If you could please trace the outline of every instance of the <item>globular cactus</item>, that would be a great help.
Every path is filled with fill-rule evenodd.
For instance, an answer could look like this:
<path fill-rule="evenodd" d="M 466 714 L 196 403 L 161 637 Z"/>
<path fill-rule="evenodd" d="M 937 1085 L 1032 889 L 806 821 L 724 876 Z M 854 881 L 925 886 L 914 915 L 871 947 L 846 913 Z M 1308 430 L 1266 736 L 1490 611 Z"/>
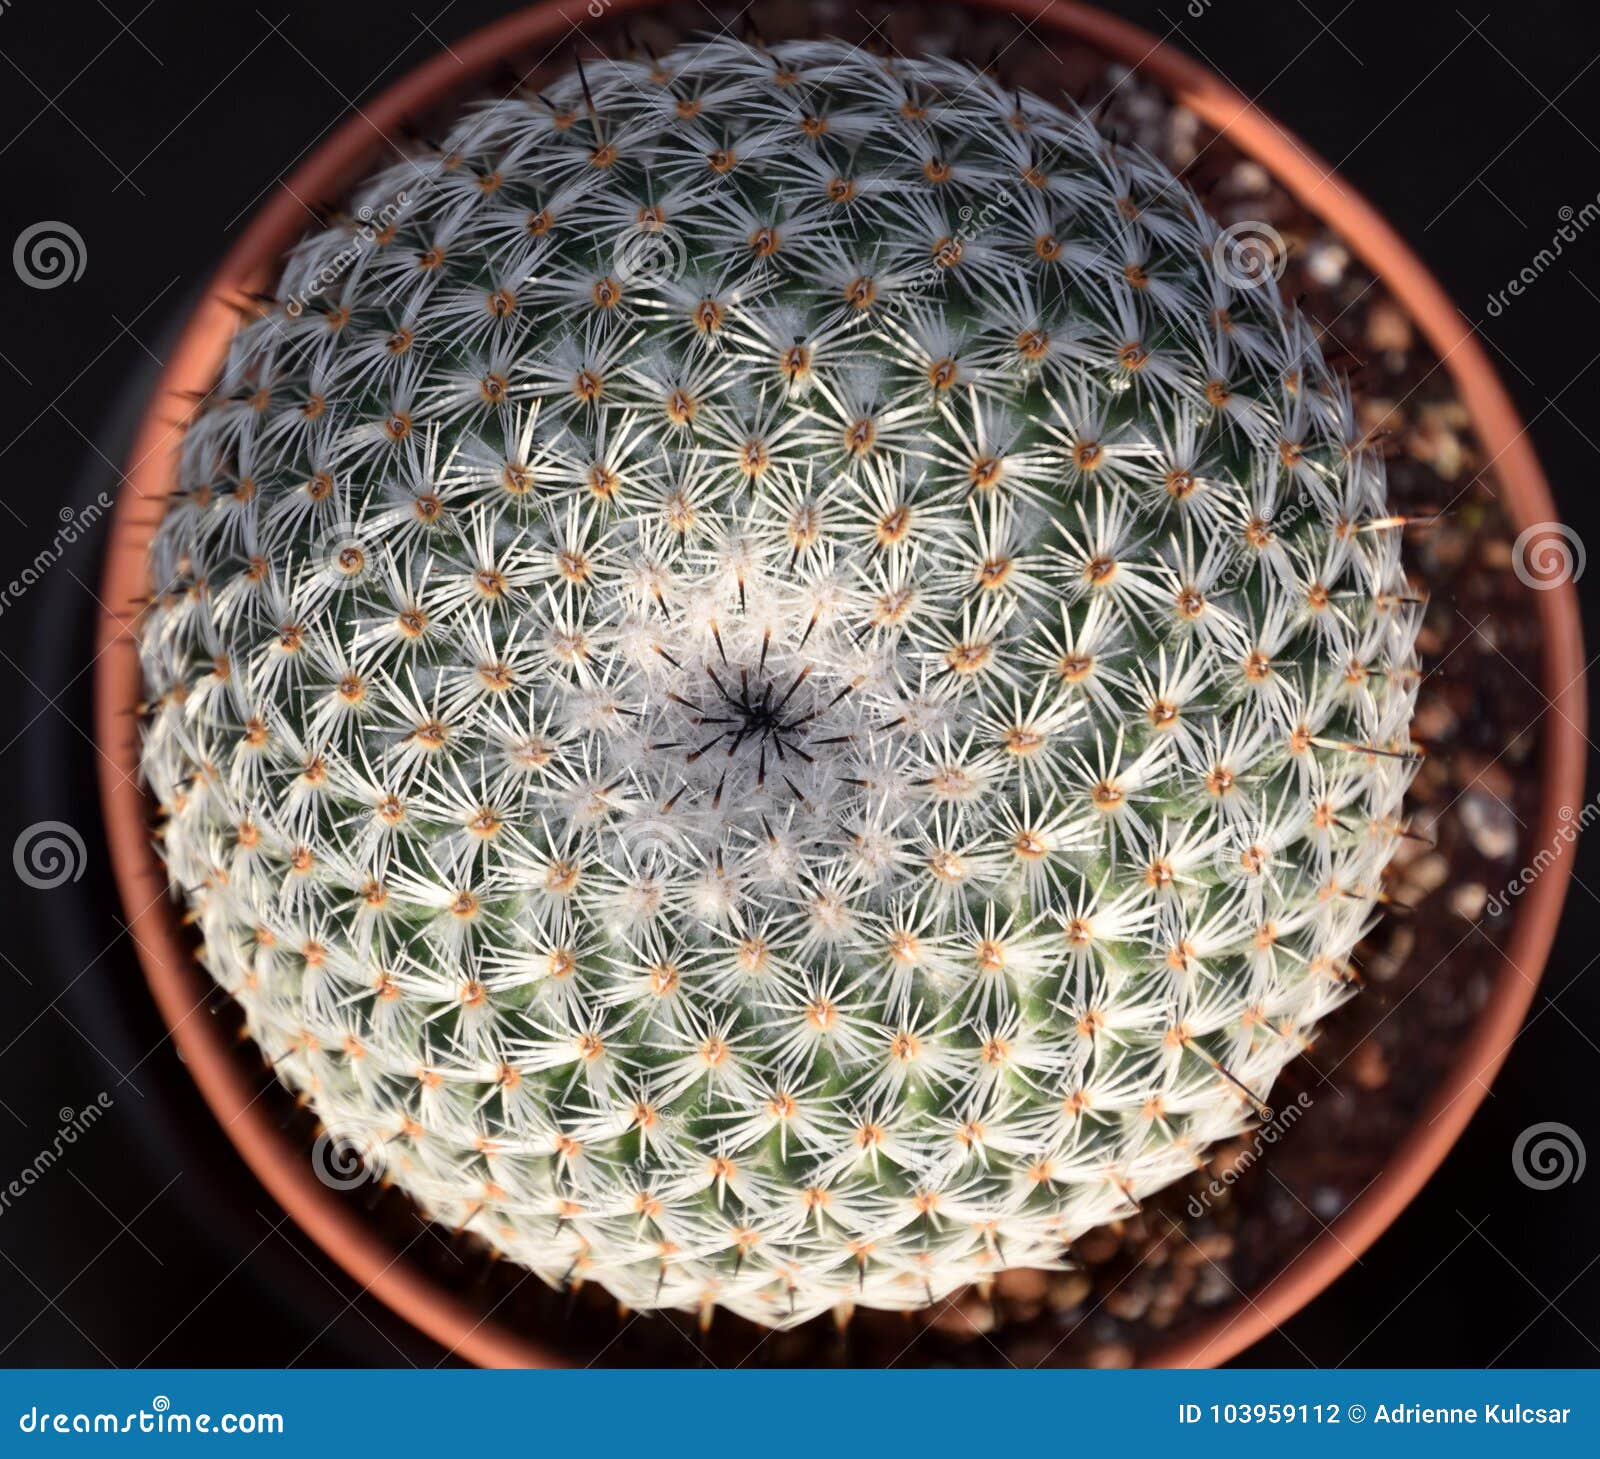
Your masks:
<path fill-rule="evenodd" d="M 1007 1266 L 1059 1266 L 1068 1241 L 1181 1176 L 1261 1113 L 1276 1075 L 1352 988 L 1351 950 L 1371 921 L 1409 777 L 1417 625 L 1380 465 L 1306 323 L 1230 266 L 1225 235 L 1170 173 L 1067 112 L 950 60 L 889 61 L 840 44 L 715 41 L 652 60 L 592 62 L 547 89 L 471 109 L 444 139 L 374 176 L 345 218 L 306 239 L 237 337 L 215 390 L 196 412 L 152 559 L 155 597 L 141 634 L 151 704 L 143 766 L 163 812 L 163 854 L 203 936 L 203 956 L 282 1079 L 440 1222 L 469 1228 L 550 1283 L 597 1280 L 631 1308 L 727 1309 L 782 1325 L 842 1304 L 914 1308 Z"/>

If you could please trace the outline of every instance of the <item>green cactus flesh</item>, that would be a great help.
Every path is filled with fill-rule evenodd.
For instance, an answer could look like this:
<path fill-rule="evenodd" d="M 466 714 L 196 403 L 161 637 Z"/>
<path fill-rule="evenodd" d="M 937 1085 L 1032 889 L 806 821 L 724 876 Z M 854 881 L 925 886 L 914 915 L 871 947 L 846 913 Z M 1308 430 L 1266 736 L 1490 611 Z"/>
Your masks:
<path fill-rule="evenodd" d="M 370 179 L 344 216 L 297 247 L 186 431 L 175 492 L 152 548 L 153 602 L 140 634 L 151 708 L 142 765 L 162 812 L 162 853 L 203 937 L 203 957 L 282 1079 L 432 1217 L 473 1231 L 550 1283 L 597 1280 L 631 1308 L 727 1309 L 781 1326 L 842 1304 L 918 1307 L 1007 1266 L 1059 1266 L 1068 1242 L 1194 1168 L 1210 1145 L 1258 1119 L 1277 1074 L 1352 987 L 1351 949 L 1370 924 L 1409 777 L 1417 618 L 1378 461 L 1307 327 L 1262 279 L 1235 274 L 1225 234 L 1161 165 L 1103 139 L 1087 121 L 951 61 L 891 62 L 833 42 L 756 47 L 721 39 L 647 62 L 592 63 L 546 90 L 470 109 L 444 138 Z"/>

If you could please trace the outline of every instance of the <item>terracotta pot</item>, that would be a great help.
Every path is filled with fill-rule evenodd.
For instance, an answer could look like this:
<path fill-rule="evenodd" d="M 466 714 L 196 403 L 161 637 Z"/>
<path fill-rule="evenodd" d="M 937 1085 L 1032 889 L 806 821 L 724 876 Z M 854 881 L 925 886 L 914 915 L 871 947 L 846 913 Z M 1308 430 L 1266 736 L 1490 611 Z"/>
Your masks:
<path fill-rule="evenodd" d="M 487 1305 L 419 1270 L 348 1201 L 316 1180 L 306 1150 L 282 1130 L 255 1090 L 230 1026 L 207 1010 L 215 987 L 196 962 L 149 837 L 151 807 L 138 781 L 130 709 L 141 697 L 140 671 L 129 630 L 147 586 L 146 551 L 163 501 L 175 482 L 181 393 L 209 389 L 238 319 L 228 301 L 271 283 L 277 262 L 306 228 L 306 202 L 334 203 L 377 163 L 386 135 L 487 80 L 509 55 L 553 54 L 593 12 L 585 0 L 539 4 L 475 33 L 364 105 L 277 190 L 232 249 L 175 347 L 137 436 L 114 521 L 104 578 L 96 676 L 96 727 L 106 828 L 122 902 L 152 993 L 206 1101 L 250 1167 L 287 1211 L 353 1278 L 438 1342 L 479 1365 L 562 1366 L 559 1334 L 541 1340 L 501 1325 Z M 1472 331 L 1422 264 L 1380 216 L 1302 144 L 1215 75 L 1132 25 L 1064 0 L 965 0 L 975 8 L 1013 13 L 1039 31 L 1073 37 L 1147 75 L 1260 164 L 1347 243 L 1405 307 L 1448 371 L 1501 487 L 1501 503 L 1516 530 L 1557 518 L 1554 503 L 1519 416 Z M 1565 857 L 1524 894 L 1487 1004 L 1438 1090 L 1382 1173 L 1321 1237 L 1265 1286 L 1145 1359 L 1160 1366 L 1209 1366 L 1234 1356 L 1302 1308 L 1372 1244 L 1436 1169 L 1476 1109 L 1521 1025 L 1553 940 L 1572 863 Z M 1576 594 L 1571 584 L 1532 595 L 1543 639 L 1542 689 L 1552 705 L 1543 751 L 1539 811 L 1528 835 L 1535 846 L 1555 841 L 1560 807 L 1578 805 L 1583 792 L 1584 662 Z M 608 22 L 656 5 L 656 0 L 597 0 Z"/>

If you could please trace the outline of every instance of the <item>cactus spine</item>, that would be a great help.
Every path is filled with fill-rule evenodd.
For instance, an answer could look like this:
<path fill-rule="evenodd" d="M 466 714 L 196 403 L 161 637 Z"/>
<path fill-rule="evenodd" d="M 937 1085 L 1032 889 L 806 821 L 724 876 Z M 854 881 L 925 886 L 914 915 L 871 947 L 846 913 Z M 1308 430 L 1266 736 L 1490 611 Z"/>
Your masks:
<path fill-rule="evenodd" d="M 443 140 L 372 177 L 344 217 L 298 246 L 187 431 L 176 491 L 151 554 L 156 597 L 141 634 L 152 709 L 143 753 L 169 868 L 204 936 L 203 956 L 282 1078 L 440 1222 L 468 1227 L 551 1283 L 593 1278 L 634 1309 L 725 1307 L 772 1325 L 845 1304 L 918 1307 L 1008 1265 L 1059 1265 L 1066 1242 L 1179 1177 L 1262 1110 L 1277 1073 L 1351 989 L 1350 951 L 1369 924 L 1408 780 L 1417 621 L 1378 462 L 1304 322 L 1227 266 L 1226 238 L 1173 176 L 1071 114 L 949 60 L 888 61 L 833 42 L 756 47 L 721 39 L 646 62 L 592 63 L 544 91 L 476 107 Z"/>

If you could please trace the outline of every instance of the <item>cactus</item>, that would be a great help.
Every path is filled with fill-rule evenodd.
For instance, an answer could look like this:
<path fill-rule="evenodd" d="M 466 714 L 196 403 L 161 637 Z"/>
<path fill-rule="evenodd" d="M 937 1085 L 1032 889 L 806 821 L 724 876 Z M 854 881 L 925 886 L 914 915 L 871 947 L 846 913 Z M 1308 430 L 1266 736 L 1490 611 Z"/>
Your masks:
<path fill-rule="evenodd" d="M 1380 463 L 1307 326 L 1265 281 L 1236 274 L 1226 234 L 1160 164 L 1102 138 L 1088 120 L 950 60 L 889 61 L 834 42 L 757 46 L 721 39 L 648 61 L 591 62 L 544 91 L 483 104 L 359 190 L 350 210 L 292 251 L 275 298 L 252 301 L 215 388 L 187 427 L 176 488 L 152 549 L 153 600 L 140 632 L 150 702 L 142 766 L 160 806 L 162 854 L 203 938 L 202 958 L 282 1079 L 436 1220 L 469 1229 L 552 1284 L 596 1280 L 630 1308 L 725 1309 L 781 1326 L 845 1304 L 916 1308 L 1008 1266 L 1058 1267 L 1071 1240 L 1197 1167 L 1209 1146 L 1262 1116 L 1275 1077 L 1353 987 L 1352 949 L 1372 921 L 1410 773 L 1417 623 Z"/>

